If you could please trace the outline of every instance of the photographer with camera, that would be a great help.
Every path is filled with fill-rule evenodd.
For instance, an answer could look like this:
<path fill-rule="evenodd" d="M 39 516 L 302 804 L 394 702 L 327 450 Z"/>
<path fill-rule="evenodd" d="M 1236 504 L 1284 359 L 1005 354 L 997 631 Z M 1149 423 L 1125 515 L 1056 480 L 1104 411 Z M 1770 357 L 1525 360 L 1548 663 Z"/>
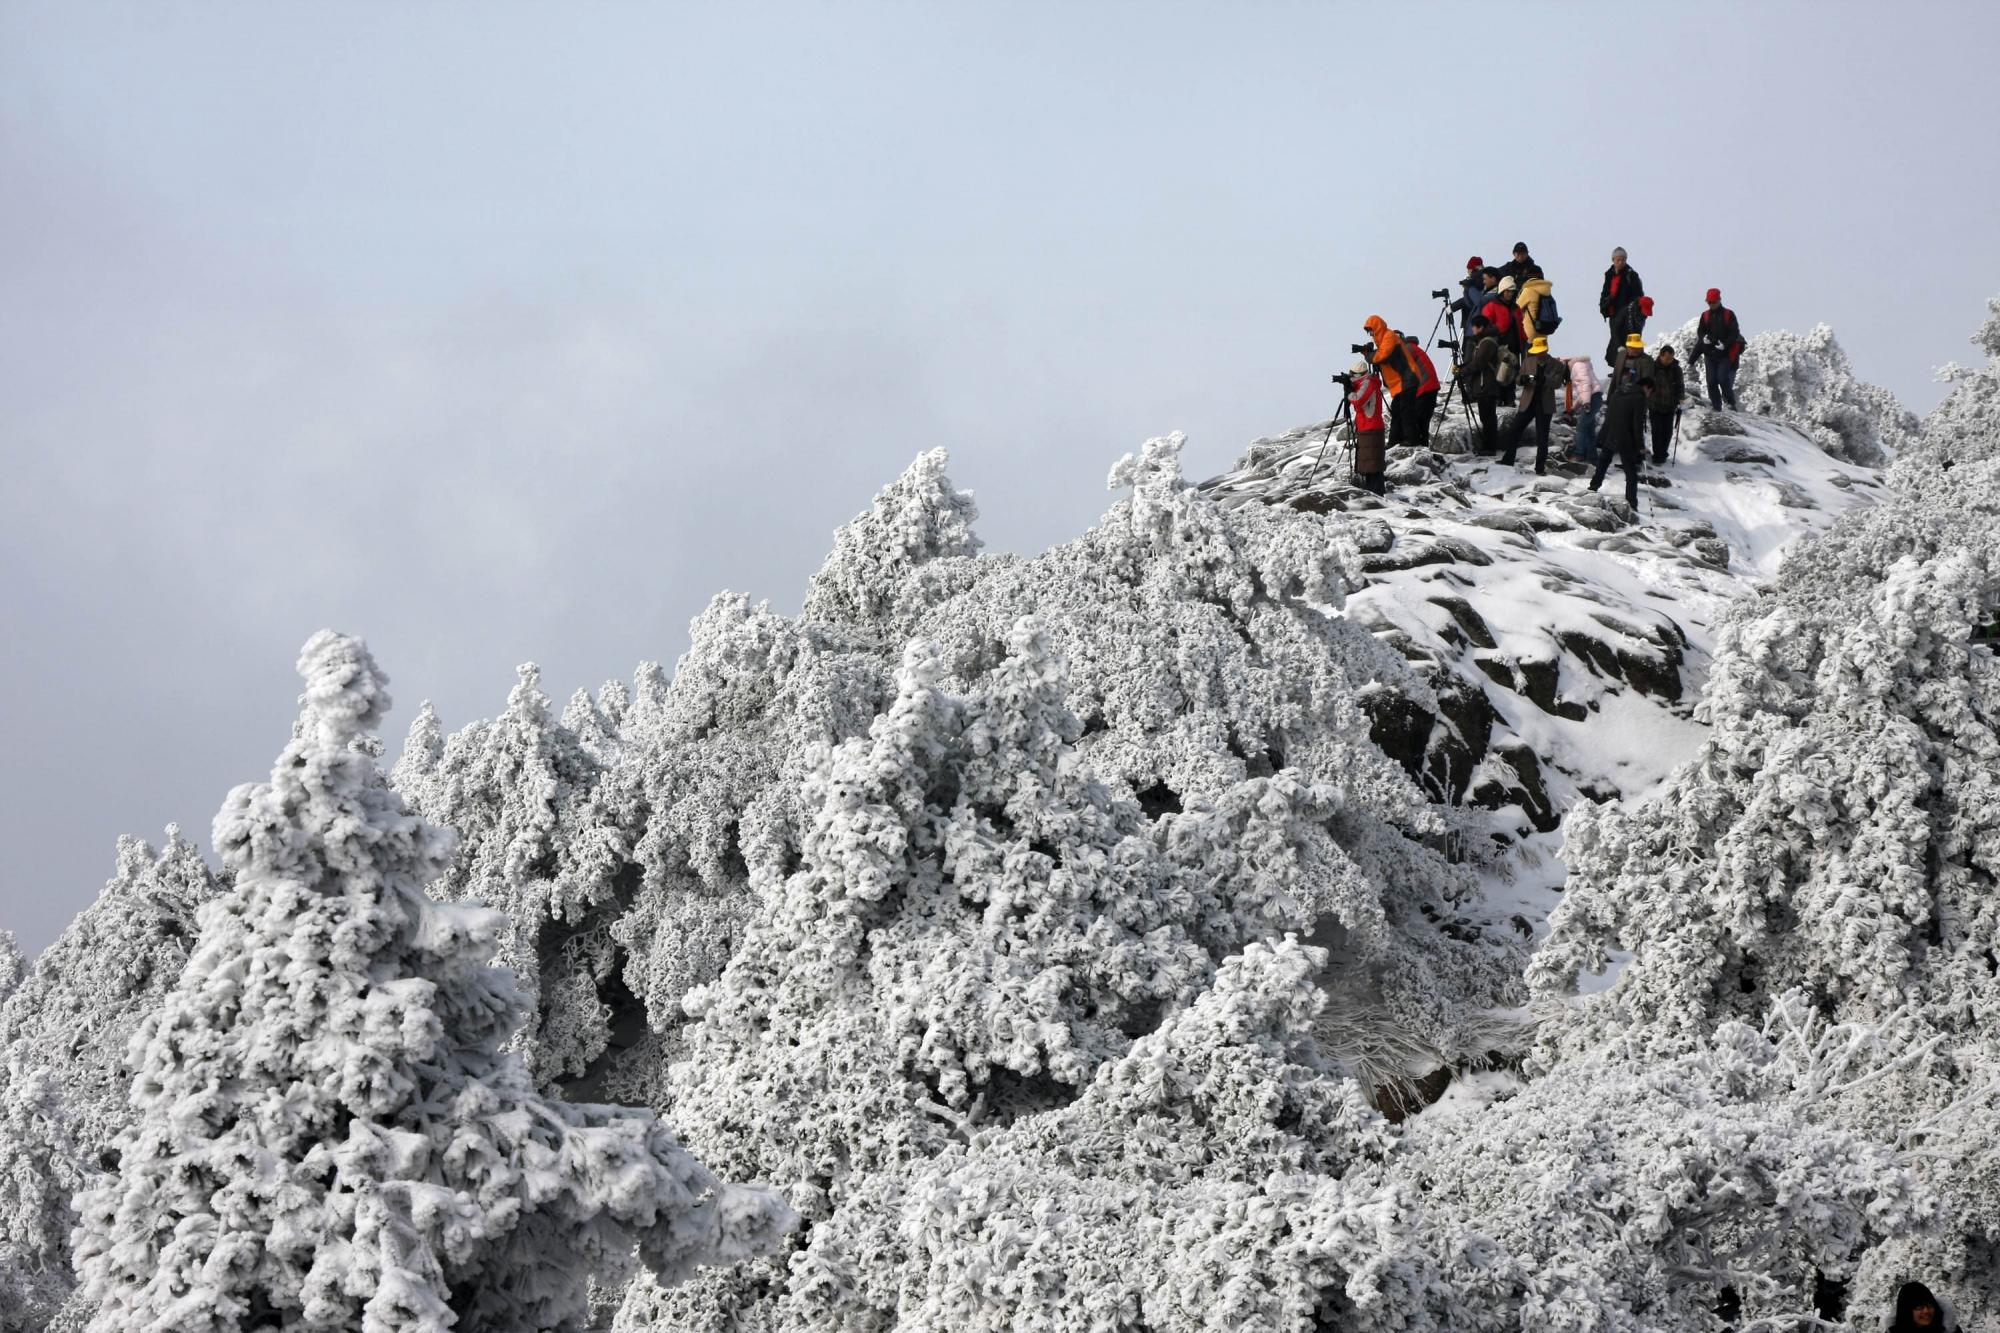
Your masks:
<path fill-rule="evenodd" d="M 1399 441 L 1409 438 L 1413 431 L 1417 391 L 1422 377 L 1403 339 L 1378 315 L 1371 315 L 1363 326 L 1373 343 L 1353 344 L 1353 350 L 1366 358 L 1380 376 L 1390 400 L 1390 434 L 1392 439 Z"/>
<path fill-rule="evenodd" d="M 1433 360 L 1423 347 L 1421 339 L 1410 339 L 1399 330 L 1396 335 L 1403 339 L 1405 348 L 1416 368 L 1418 376 L 1414 409 L 1410 422 L 1410 435 L 1391 443 L 1409 444 L 1426 448 L 1430 447 L 1430 427 L 1437 409 L 1442 385 Z"/>
<path fill-rule="evenodd" d="M 1383 415 L 1383 382 L 1368 360 L 1358 361 L 1347 375 L 1336 375 L 1334 379 L 1345 387 L 1348 406 L 1352 409 L 1355 433 L 1355 457 L 1354 470 L 1360 477 L 1364 488 L 1377 495 L 1385 494 L 1386 448 Z"/>
<path fill-rule="evenodd" d="M 1451 308 L 1460 325 L 1469 334 L 1472 321 L 1480 312 L 1487 300 L 1484 262 L 1479 256 L 1473 256 L 1467 262 L 1465 276 L 1457 282 L 1463 295 L 1451 301 Z M 1446 295 L 1448 288 L 1433 292 L 1434 298 Z"/>
<path fill-rule="evenodd" d="M 1470 336 L 1472 347 L 1459 371 L 1459 382 L 1467 399 L 1477 411 L 1479 423 L 1479 437 L 1475 452 L 1482 457 L 1494 456 L 1498 448 L 1497 404 L 1508 390 L 1512 377 L 1505 369 L 1505 362 L 1513 356 L 1493 331 L 1491 323 L 1484 314 L 1473 317 Z"/>

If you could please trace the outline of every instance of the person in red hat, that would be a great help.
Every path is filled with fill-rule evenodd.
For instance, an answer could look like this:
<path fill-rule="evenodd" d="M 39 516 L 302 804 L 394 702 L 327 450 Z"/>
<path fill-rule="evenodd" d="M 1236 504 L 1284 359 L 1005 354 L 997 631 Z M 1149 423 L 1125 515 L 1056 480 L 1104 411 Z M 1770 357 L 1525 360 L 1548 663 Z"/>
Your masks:
<path fill-rule="evenodd" d="M 1463 295 L 1452 303 L 1452 307 L 1468 336 L 1472 319 L 1480 312 L 1486 302 L 1485 265 L 1481 258 L 1476 255 L 1467 260 L 1465 277 L 1459 282 Z"/>
<path fill-rule="evenodd" d="M 1720 411 L 1725 400 L 1732 411 L 1738 407 L 1734 388 L 1738 364 L 1745 345 L 1735 313 L 1723 306 L 1719 288 L 1709 288 L 1706 294 L 1707 309 L 1699 318 L 1693 355 L 1701 360 L 1712 408 Z"/>

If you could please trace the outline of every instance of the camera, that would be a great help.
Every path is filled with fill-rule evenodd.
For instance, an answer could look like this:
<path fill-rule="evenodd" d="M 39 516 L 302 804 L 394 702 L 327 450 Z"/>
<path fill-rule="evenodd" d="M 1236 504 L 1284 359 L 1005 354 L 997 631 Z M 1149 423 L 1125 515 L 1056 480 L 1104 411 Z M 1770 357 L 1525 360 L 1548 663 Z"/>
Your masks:
<path fill-rule="evenodd" d="M 1431 291 L 1430 295 L 1433 299 L 1450 300 L 1450 292 L 1448 288 L 1446 289 L 1436 289 Z"/>
<path fill-rule="evenodd" d="M 1376 350 L 1372 343 L 1364 342 L 1350 345 L 1350 350 L 1357 354 L 1366 356 L 1371 354 Z"/>
<path fill-rule="evenodd" d="M 1436 340 L 1436 346 L 1449 348 L 1456 352 L 1460 346 L 1459 340 L 1448 338 L 1441 338 Z"/>
<path fill-rule="evenodd" d="M 1331 378 L 1332 382 L 1340 384 L 1349 391 L 1353 390 L 1357 377 L 1350 372 L 1335 373 Z"/>

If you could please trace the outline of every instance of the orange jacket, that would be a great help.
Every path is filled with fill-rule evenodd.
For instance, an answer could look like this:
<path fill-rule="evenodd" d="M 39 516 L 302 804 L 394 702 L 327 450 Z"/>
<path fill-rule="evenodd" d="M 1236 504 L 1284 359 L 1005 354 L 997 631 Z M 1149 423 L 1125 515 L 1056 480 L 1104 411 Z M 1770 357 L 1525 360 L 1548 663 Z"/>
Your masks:
<path fill-rule="evenodd" d="M 1421 379 L 1401 339 L 1378 314 L 1365 321 L 1364 328 L 1375 342 L 1375 352 L 1370 359 L 1381 374 L 1389 394 L 1393 398 L 1401 396 L 1406 390 L 1414 390 Z"/>

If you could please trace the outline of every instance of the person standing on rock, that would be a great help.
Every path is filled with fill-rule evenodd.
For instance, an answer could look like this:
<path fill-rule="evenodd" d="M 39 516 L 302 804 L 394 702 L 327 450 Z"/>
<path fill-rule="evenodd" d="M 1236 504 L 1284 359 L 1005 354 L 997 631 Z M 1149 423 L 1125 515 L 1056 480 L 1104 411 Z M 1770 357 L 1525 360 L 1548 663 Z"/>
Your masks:
<path fill-rule="evenodd" d="M 1568 382 L 1565 388 L 1567 410 L 1572 415 L 1576 428 L 1573 456 L 1584 463 L 1594 463 L 1596 459 L 1596 435 L 1598 414 L 1603 404 L 1603 386 L 1598 378 L 1591 358 L 1578 356 L 1563 358 L 1568 370 Z"/>
<path fill-rule="evenodd" d="M 1502 277 L 1489 294 L 1489 300 L 1482 311 L 1503 343 L 1513 348 L 1518 355 L 1528 346 L 1521 336 L 1519 313 L 1514 306 L 1514 297 L 1518 284 L 1513 277 Z"/>
<path fill-rule="evenodd" d="M 1404 340 L 1378 315 L 1372 315 L 1365 321 L 1364 328 L 1375 346 L 1369 361 L 1380 375 L 1390 400 L 1390 442 L 1399 442 L 1410 437 L 1414 429 L 1417 390 L 1421 376 Z"/>
<path fill-rule="evenodd" d="M 1628 266 L 1626 252 L 1621 246 L 1612 251 L 1610 266 L 1605 273 L 1599 301 L 1600 312 L 1609 325 L 1611 341 L 1607 348 L 1607 357 L 1614 357 L 1623 344 L 1626 334 L 1643 330 L 1622 328 L 1621 319 L 1626 311 L 1636 306 L 1644 293 L 1643 284 L 1637 271 Z"/>
<path fill-rule="evenodd" d="M 1736 314 L 1723 306 L 1719 289 L 1710 287 L 1706 294 L 1707 307 L 1698 322 L 1694 353 L 1701 361 L 1712 408 L 1719 411 L 1725 400 L 1731 410 L 1737 409 L 1735 382 L 1738 362 L 1745 345 Z"/>
<path fill-rule="evenodd" d="M 1430 426 L 1438 404 L 1441 384 L 1434 362 L 1422 345 L 1421 340 L 1408 338 L 1397 331 L 1399 337 L 1403 337 L 1405 347 L 1416 368 L 1418 376 L 1414 410 L 1410 419 L 1411 436 L 1396 442 L 1430 448 Z"/>
<path fill-rule="evenodd" d="M 1461 368 L 1461 382 L 1468 400 L 1473 404 L 1479 419 L 1479 435 L 1476 451 L 1480 456 L 1492 456 L 1498 449 L 1497 403 L 1507 391 L 1502 379 L 1502 359 L 1512 353 L 1505 349 L 1487 317 L 1483 314 L 1474 317 L 1471 350 L 1468 359 Z"/>
<path fill-rule="evenodd" d="M 1499 266 L 1499 273 L 1503 279 L 1511 278 L 1518 284 L 1526 279 L 1527 270 L 1536 266 L 1525 241 L 1514 243 L 1510 262 Z"/>
<path fill-rule="evenodd" d="M 1451 303 L 1452 307 L 1465 331 L 1465 336 L 1470 337 L 1472 321 L 1484 306 L 1489 285 L 1485 279 L 1486 270 L 1482 258 L 1474 256 L 1467 261 L 1465 277 L 1459 283 L 1463 295 Z"/>
<path fill-rule="evenodd" d="M 1667 342 L 1657 353 L 1654 381 L 1648 391 L 1648 409 L 1652 431 L 1652 454 L 1654 465 L 1664 465 L 1667 461 L 1676 419 L 1685 390 L 1685 378 L 1672 344 Z"/>
<path fill-rule="evenodd" d="M 1625 470 L 1627 503 L 1636 522 L 1639 510 L 1638 484 L 1643 456 L 1648 391 L 1656 379 L 1657 364 L 1646 354 L 1642 337 L 1632 333 L 1616 358 L 1607 400 L 1605 425 L 1593 478 L 1587 489 L 1599 492 L 1615 452 Z"/>
<path fill-rule="evenodd" d="M 1361 360 L 1351 370 L 1352 383 L 1347 398 L 1353 412 L 1355 435 L 1355 472 L 1361 477 L 1364 488 L 1377 495 L 1385 494 L 1386 448 L 1383 412 L 1383 381 L 1369 361 Z"/>
<path fill-rule="evenodd" d="M 1501 460 L 1505 465 L 1514 466 L 1518 448 L 1531 423 L 1538 426 L 1538 441 L 1534 473 L 1539 476 L 1546 475 L 1547 457 L 1557 384 L 1567 374 L 1567 366 L 1549 355 L 1545 339 L 1538 338 L 1530 347 L 1528 357 L 1522 362 L 1521 377 L 1522 387 L 1520 403 L 1511 425 Z"/>

